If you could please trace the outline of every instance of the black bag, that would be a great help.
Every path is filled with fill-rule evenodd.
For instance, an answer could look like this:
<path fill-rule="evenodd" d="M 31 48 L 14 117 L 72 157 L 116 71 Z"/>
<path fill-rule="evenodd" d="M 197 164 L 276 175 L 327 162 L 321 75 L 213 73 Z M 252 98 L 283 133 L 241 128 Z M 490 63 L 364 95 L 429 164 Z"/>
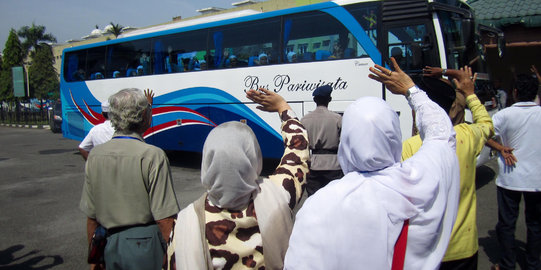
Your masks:
<path fill-rule="evenodd" d="M 104 264 L 104 252 L 107 241 L 107 230 L 103 227 L 100 224 L 96 229 L 92 238 L 89 245 L 88 262 L 90 264 Z"/>

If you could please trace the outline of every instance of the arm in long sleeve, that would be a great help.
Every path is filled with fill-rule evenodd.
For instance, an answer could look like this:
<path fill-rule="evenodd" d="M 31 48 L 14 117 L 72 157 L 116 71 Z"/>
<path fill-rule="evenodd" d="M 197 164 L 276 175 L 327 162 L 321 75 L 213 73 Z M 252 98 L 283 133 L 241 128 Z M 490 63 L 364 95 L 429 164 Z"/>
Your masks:
<path fill-rule="evenodd" d="M 476 154 L 479 154 L 486 142 L 490 138 L 494 135 L 494 128 L 492 120 L 485 107 L 480 101 L 474 93 L 466 98 L 466 102 L 472 113 L 473 123 L 469 125 L 469 127 L 473 133 L 476 146 Z"/>
<path fill-rule="evenodd" d="M 269 176 L 270 180 L 282 187 L 290 194 L 290 199 L 289 206 L 293 209 L 299 201 L 303 193 L 306 180 L 306 175 L 308 172 L 309 148 L 307 131 L 302 124 L 291 110 L 286 110 L 280 114 L 282 122 L 281 131 L 284 141 L 285 147 L 284 153 L 279 165 L 273 174 Z"/>
<path fill-rule="evenodd" d="M 410 105 L 415 112 L 418 127 L 421 138 L 424 142 L 435 140 L 440 140 L 447 141 L 452 148 L 456 150 L 456 144 L 455 133 L 448 116 L 441 107 L 429 99 L 425 92 L 414 86 L 415 89 L 408 99 Z"/>

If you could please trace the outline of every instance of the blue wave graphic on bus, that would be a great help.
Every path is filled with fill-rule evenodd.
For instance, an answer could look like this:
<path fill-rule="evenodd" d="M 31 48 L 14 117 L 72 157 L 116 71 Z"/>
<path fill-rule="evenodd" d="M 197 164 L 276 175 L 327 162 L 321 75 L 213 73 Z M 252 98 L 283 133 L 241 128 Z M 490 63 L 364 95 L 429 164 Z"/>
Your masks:
<path fill-rule="evenodd" d="M 171 150 L 192 151 L 201 152 L 206 137 L 212 128 L 224 122 L 231 121 L 245 121 L 252 129 L 258 138 L 264 157 L 280 157 L 283 152 L 281 135 L 238 99 L 219 89 L 207 87 L 195 87 L 175 91 L 154 98 L 154 102 L 152 125 L 143 135 L 147 142 L 162 148 Z M 72 101 L 85 120 L 92 125 L 99 124 L 103 119 L 95 119 L 99 114 L 87 103 L 98 103 L 96 99 L 90 95 L 86 98 L 94 102 L 88 102 L 84 99 L 77 103 L 71 95 Z M 162 105 L 164 104 L 176 104 L 174 105 Z"/>

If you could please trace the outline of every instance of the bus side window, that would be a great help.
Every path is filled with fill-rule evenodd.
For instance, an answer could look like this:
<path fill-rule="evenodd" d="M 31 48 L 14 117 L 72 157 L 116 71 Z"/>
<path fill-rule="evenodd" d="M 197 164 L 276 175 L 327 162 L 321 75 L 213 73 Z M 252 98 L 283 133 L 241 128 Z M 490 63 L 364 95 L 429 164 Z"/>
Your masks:
<path fill-rule="evenodd" d="M 76 81 L 84 81 L 86 78 L 86 66 L 85 68 L 86 60 L 86 50 L 75 52 L 70 52 L 66 53 L 64 57 L 68 60 L 64 64 L 64 80 L 69 82 Z"/>
<path fill-rule="evenodd" d="M 327 13 L 317 11 L 307 13 L 291 15 L 284 18 L 284 42 L 288 52 L 285 56 L 292 52 L 296 54 L 299 62 L 322 61 L 357 57 L 356 53 L 360 45 L 352 34 L 345 28 L 343 24 Z M 286 58 L 283 62 L 292 62 Z"/>
<path fill-rule="evenodd" d="M 158 38 L 155 39 L 155 48 L 159 49 L 160 53 L 154 55 L 154 65 L 165 73 L 174 73 L 200 70 L 200 61 L 205 60 L 205 66 L 209 66 L 206 60 L 207 56 L 207 30 L 197 30 L 195 31 L 185 32 L 177 34 L 173 34 Z"/>
<path fill-rule="evenodd" d="M 380 14 L 379 9 L 379 5 L 376 1 L 371 3 L 361 3 L 349 5 L 345 6 L 345 7 L 349 12 L 354 17 L 364 30 L 367 36 L 369 37 L 373 44 L 377 46 L 377 40 L 378 34 L 377 30 L 378 22 L 378 18 L 377 14 Z M 358 56 L 366 55 L 363 49 L 363 52 L 358 54 Z"/>
<path fill-rule="evenodd" d="M 103 78 L 103 74 L 105 73 L 105 51 L 106 47 L 98 47 L 94 48 L 88 49 L 87 56 L 87 69 L 86 74 L 90 74 L 90 79 L 96 79 Z"/>
<path fill-rule="evenodd" d="M 407 72 L 416 72 L 414 73 L 422 72 L 422 68 L 428 63 L 420 44 L 425 40 L 427 35 L 426 27 L 423 23 L 418 25 L 407 25 L 405 26 L 392 28 L 388 30 L 388 53 L 389 57 L 394 57 L 397 62 L 402 69 Z"/>
<path fill-rule="evenodd" d="M 150 57 L 150 40 L 148 39 L 134 41 L 107 46 L 107 78 L 129 77 L 134 76 L 148 75 L 151 74 Z M 117 75 L 115 77 L 115 71 L 118 71 Z"/>
<path fill-rule="evenodd" d="M 246 66 L 254 66 L 279 63 L 279 55 L 278 51 L 280 36 L 280 18 L 273 18 L 243 23 L 211 29 L 210 40 L 211 49 L 214 53 L 214 63 L 217 68 L 234 68 Z"/>

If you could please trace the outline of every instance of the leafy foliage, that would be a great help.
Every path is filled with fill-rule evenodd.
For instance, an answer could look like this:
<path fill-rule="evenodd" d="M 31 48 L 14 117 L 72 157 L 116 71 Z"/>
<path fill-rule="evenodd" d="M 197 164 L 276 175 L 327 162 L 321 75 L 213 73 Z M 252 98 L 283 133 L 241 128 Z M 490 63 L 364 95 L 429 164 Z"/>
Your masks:
<path fill-rule="evenodd" d="M 47 42 L 57 42 L 56 37 L 49 33 L 45 33 L 47 27 L 40 25 L 35 25 L 33 22 L 31 27 L 27 26 L 21 27 L 18 33 L 19 37 L 26 39 L 22 44 L 25 51 L 25 56 L 27 56 L 31 51 L 36 52 L 41 46 Z"/>
<path fill-rule="evenodd" d="M 11 29 L 3 51 L 2 68 L 0 74 L 0 100 L 13 100 L 13 92 L 12 71 L 11 67 L 19 66 L 23 66 L 24 54 L 24 50 L 15 30 Z"/>
<path fill-rule="evenodd" d="M 123 26 L 118 24 L 114 24 L 112 21 L 110 24 L 111 27 L 107 30 L 107 33 L 113 34 L 115 37 L 116 38 L 121 34 L 122 34 L 124 28 Z"/>
<path fill-rule="evenodd" d="M 29 69 L 29 82 L 31 91 L 33 97 L 44 99 L 49 98 L 55 94 L 52 94 L 59 91 L 59 82 L 57 78 L 57 74 L 54 67 L 54 58 L 52 48 L 47 45 L 41 45 L 35 52 L 32 59 L 33 61 Z"/>

